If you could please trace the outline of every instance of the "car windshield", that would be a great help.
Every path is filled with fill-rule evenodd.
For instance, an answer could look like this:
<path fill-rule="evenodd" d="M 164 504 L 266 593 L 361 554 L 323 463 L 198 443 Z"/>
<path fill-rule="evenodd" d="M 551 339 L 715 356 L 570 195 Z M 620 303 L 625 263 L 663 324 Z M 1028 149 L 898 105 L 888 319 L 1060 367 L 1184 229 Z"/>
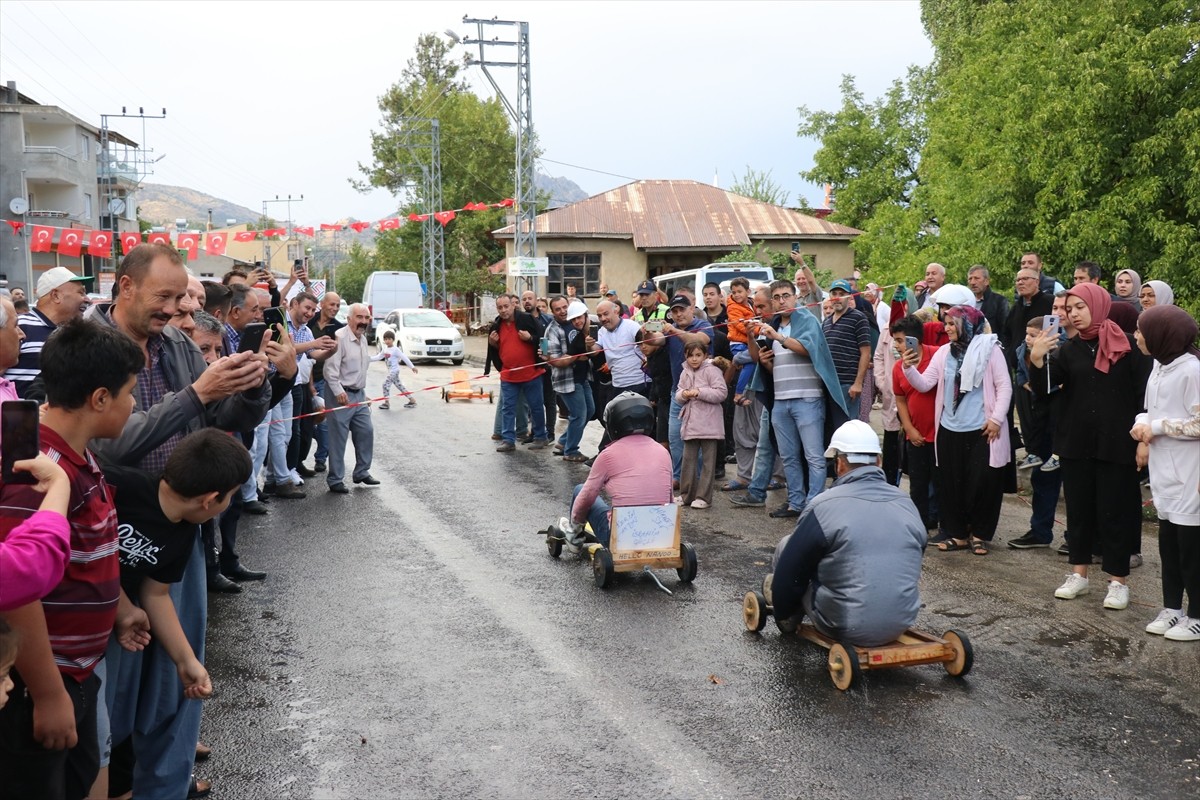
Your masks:
<path fill-rule="evenodd" d="M 730 270 L 726 271 L 717 269 L 711 269 L 705 274 L 706 281 L 720 284 L 739 276 L 744 277 L 750 280 L 756 280 L 765 281 L 770 280 L 770 276 L 766 269 L 756 270 L 752 268 L 744 268 L 740 270 Z"/>
<path fill-rule="evenodd" d="M 442 327 L 449 328 L 454 327 L 448 318 L 443 314 L 437 311 L 420 311 L 422 312 L 403 313 L 403 326 L 417 328 L 437 328 Z"/>

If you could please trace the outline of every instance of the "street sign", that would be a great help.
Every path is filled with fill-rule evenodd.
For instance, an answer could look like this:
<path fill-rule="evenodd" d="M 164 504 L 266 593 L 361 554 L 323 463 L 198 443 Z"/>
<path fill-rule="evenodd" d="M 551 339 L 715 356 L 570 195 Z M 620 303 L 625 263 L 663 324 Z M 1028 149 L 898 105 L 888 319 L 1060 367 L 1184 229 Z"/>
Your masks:
<path fill-rule="evenodd" d="M 507 272 L 509 277 L 548 277 L 548 257 L 529 258 L 523 257 L 511 257 L 507 259 L 508 265 Z"/>

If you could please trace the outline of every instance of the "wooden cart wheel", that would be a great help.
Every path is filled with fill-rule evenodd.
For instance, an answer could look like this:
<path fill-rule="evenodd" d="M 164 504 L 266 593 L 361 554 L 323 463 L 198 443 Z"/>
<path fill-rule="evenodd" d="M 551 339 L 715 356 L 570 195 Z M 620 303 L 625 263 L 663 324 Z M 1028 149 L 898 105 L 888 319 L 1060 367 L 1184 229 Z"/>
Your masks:
<path fill-rule="evenodd" d="M 750 591 L 745 594 L 743 604 L 743 612 L 744 622 L 748 631 L 759 632 L 765 627 L 768 612 L 765 598 L 759 592 Z"/>
<path fill-rule="evenodd" d="M 598 549 L 593 555 L 593 574 L 595 585 L 599 588 L 604 589 L 611 583 L 614 573 L 613 559 L 611 553 L 606 549 Z"/>
<path fill-rule="evenodd" d="M 857 653 L 838 642 L 831 647 L 828 657 L 828 666 L 833 684 L 841 691 L 845 691 L 851 688 L 856 682 L 861 680 L 861 666 L 858 660 Z"/>
<path fill-rule="evenodd" d="M 546 532 L 546 544 L 550 556 L 557 559 L 561 555 L 563 548 L 563 541 L 557 534 L 557 530 L 553 527 Z"/>
<path fill-rule="evenodd" d="M 973 665 L 973 648 L 967 635 L 957 630 L 949 630 L 944 633 L 942 638 L 948 643 L 955 653 L 955 659 L 943 663 L 948 674 L 955 677 L 965 676 L 971 669 Z"/>
<path fill-rule="evenodd" d="M 680 549 L 680 555 L 684 565 L 676 569 L 679 580 L 684 583 L 691 583 L 696 577 L 698 570 L 698 561 L 695 549 L 691 544 L 686 542 L 681 544 Z"/>

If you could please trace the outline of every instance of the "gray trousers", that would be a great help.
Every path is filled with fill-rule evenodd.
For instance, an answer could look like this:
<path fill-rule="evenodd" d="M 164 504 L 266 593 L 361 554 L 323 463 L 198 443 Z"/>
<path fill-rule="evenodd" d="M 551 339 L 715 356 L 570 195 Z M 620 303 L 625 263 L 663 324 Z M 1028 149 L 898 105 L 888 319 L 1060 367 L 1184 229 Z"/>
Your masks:
<path fill-rule="evenodd" d="M 352 477 L 361 478 L 368 474 L 371 466 L 373 453 L 373 429 L 369 406 L 364 404 L 326 414 L 329 457 L 327 464 L 326 483 L 331 486 L 344 482 L 345 475 L 344 464 L 347 440 L 352 438 L 356 459 Z M 347 391 L 347 403 L 360 403 L 366 399 L 365 390 Z M 327 384 L 323 393 L 327 408 L 336 408 L 339 404 Z"/>

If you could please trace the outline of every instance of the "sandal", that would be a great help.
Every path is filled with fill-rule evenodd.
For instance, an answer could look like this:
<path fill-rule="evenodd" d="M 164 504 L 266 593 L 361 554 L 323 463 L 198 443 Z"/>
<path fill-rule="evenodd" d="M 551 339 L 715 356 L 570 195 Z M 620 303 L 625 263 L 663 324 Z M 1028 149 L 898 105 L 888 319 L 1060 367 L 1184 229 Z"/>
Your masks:
<path fill-rule="evenodd" d="M 980 539 L 972 539 L 970 545 L 973 554 L 979 556 L 987 556 L 990 552 L 990 542 Z"/>
<path fill-rule="evenodd" d="M 937 544 L 937 550 L 941 552 L 950 552 L 962 550 L 966 550 L 971 548 L 970 542 L 960 542 L 952 538 L 950 538 Z"/>
<path fill-rule="evenodd" d="M 730 481 L 721 487 L 721 491 L 726 492 L 741 491 L 746 489 L 748 485 L 734 481 Z"/>

